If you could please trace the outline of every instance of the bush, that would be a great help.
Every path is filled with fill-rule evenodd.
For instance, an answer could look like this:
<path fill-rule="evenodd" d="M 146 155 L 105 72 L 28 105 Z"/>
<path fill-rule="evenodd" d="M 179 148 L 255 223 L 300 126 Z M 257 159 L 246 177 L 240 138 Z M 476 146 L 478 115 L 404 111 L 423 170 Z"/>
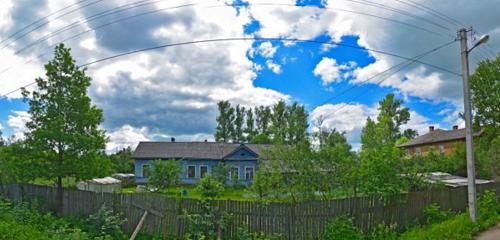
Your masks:
<path fill-rule="evenodd" d="M 159 189 L 163 190 L 168 188 L 179 184 L 180 180 L 181 168 L 179 164 L 176 160 L 170 159 L 172 160 L 157 160 L 153 161 L 152 165 L 151 174 L 148 181 L 148 185 L 150 185 Z"/>
<path fill-rule="evenodd" d="M 207 174 L 198 182 L 197 189 L 201 194 L 203 198 L 213 199 L 219 197 L 222 193 L 224 191 L 224 187 L 222 183 L 221 183 L 211 176 Z"/>
<path fill-rule="evenodd" d="M 328 240 L 348 239 L 353 240 L 362 240 L 363 236 L 362 232 L 357 229 L 353 224 L 352 219 L 347 217 L 340 217 L 332 220 L 328 222 L 326 228 L 325 233 L 323 239 Z"/>
<path fill-rule="evenodd" d="M 119 214 L 114 214 L 113 210 L 103 205 L 96 214 L 90 215 L 87 221 L 88 229 L 91 234 L 94 238 L 101 239 L 126 239 L 125 234 L 121 231 L 121 226 L 126 220 Z"/>
<path fill-rule="evenodd" d="M 439 205 L 434 203 L 425 208 L 424 210 L 424 214 L 425 224 L 432 224 L 442 222 L 448 219 L 452 216 L 452 213 L 448 211 L 443 211 L 441 210 Z"/>
<path fill-rule="evenodd" d="M 271 235 L 267 236 L 263 233 L 251 232 L 247 232 L 249 231 L 243 228 L 238 228 L 234 240 L 278 240 L 283 238 L 279 235 Z"/>

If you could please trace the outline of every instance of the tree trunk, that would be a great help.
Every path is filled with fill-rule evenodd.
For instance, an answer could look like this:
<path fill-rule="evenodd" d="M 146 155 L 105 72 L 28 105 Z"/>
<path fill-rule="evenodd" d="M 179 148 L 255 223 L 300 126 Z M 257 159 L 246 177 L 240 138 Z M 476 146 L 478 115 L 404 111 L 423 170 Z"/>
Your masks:
<path fill-rule="evenodd" d="M 56 191 L 56 212 L 57 216 L 62 217 L 63 217 L 63 191 L 62 178 L 60 175 L 58 178 L 57 176 Z"/>

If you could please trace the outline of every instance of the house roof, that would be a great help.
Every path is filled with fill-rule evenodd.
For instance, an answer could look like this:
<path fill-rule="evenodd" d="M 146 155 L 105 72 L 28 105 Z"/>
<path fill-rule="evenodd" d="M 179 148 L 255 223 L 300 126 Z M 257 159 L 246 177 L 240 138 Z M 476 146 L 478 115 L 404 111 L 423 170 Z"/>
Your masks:
<path fill-rule="evenodd" d="M 241 147 L 246 148 L 258 155 L 260 155 L 262 150 L 271 146 L 267 144 L 250 144 L 230 143 L 208 142 L 140 142 L 133 154 L 133 158 L 145 158 L 149 159 L 162 158 L 172 158 L 195 159 L 223 159 Z"/>
<path fill-rule="evenodd" d="M 443 142 L 465 139 L 465 128 L 461 129 L 451 130 L 436 129 L 425 134 L 417 137 L 405 143 L 398 145 L 398 147 L 407 147 L 426 144 L 432 143 Z M 481 135 L 483 131 L 481 131 L 474 133 L 473 136 L 476 137 Z"/>

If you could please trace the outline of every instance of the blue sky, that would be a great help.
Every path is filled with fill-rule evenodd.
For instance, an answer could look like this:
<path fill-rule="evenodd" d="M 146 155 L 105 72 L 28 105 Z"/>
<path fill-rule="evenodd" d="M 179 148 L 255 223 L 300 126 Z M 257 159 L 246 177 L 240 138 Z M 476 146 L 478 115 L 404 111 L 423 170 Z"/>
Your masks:
<path fill-rule="evenodd" d="M 39 1 L 35 6 L 28 1 L 4 0 L 0 5 L 0 39 L 6 41 L 0 49 L 0 70 L 11 67 L 8 71 L 0 73 L 0 93 L 8 92 L 33 81 L 35 77 L 43 75 L 43 64 L 50 57 L 51 45 L 74 35 L 120 18 L 158 9 L 157 13 L 134 18 L 85 33 L 64 43 L 71 48 L 78 64 L 128 51 L 162 44 L 204 39 L 245 36 L 291 38 L 327 41 L 358 47 L 330 46 L 312 43 L 268 41 L 248 41 L 201 44 L 171 48 L 137 54 L 90 66 L 86 72 L 94 79 L 88 93 L 96 105 L 104 110 L 105 121 L 102 126 L 107 132 L 110 139 L 107 150 L 113 150 L 145 140 L 161 140 L 175 137 L 183 141 L 213 139 L 217 101 L 226 100 L 249 107 L 272 104 L 281 99 L 303 103 L 310 114 L 311 125 L 322 115 L 326 127 L 339 129 L 346 132 L 348 139 L 355 148 L 359 147 L 359 135 L 367 117 L 376 115 L 377 103 L 388 93 L 395 93 L 412 110 L 412 118 L 405 128 L 413 128 L 424 134 L 429 125 L 445 128 L 463 124 L 458 115 L 461 110 L 461 81 L 459 77 L 422 64 L 414 63 L 394 74 L 371 79 L 375 75 L 404 60 L 365 49 L 374 49 L 409 57 L 415 56 L 452 40 L 458 27 L 425 11 L 400 3 L 396 4 L 388 0 L 376 0 L 378 4 L 394 7 L 408 14 L 349 1 L 339 0 L 294 1 L 290 0 L 273 1 L 274 6 L 260 0 L 234 1 L 239 7 L 224 6 L 228 1 L 211 4 L 200 2 L 193 6 L 183 6 L 188 0 L 161 1 L 83 23 L 43 41 L 37 40 L 45 34 L 62 30 L 68 24 L 110 9 L 135 2 L 135 0 L 106 1 L 80 9 L 59 18 L 55 15 L 47 25 L 11 43 L 8 36 L 37 19 L 71 4 L 75 0 Z M 474 26 L 480 35 L 486 31 L 492 35 L 490 43 L 472 55 L 471 69 L 475 68 L 478 60 L 492 57 L 500 45 L 500 29 L 493 1 L 473 5 L 468 1 L 432 1 L 420 0 L 421 4 L 431 4 L 436 10 Z M 17 92 L 0 99 L 0 124 L 5 137 L 12 135 L 22 139 L 23 124 L 30 117 L 26 115 L 27 106 Z M 420 59 L 425 62 L 456 72 L 460 72 L 458 42 Z M 35 46 L 20 54 L 15 54 L 16 50 L 35 42 Z M 44 59 L 35 58 L 40 53 L 47 53 Z M 33 14 L 23 14 L 28 8 Z"/>

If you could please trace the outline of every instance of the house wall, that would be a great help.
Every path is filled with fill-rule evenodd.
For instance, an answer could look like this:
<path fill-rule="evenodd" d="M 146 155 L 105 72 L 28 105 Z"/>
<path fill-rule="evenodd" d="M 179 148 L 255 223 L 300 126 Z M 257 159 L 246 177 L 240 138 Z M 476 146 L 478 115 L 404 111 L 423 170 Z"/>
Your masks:
<path fill-rule="evenodd" d="M 417 155 L 417 149 L 420 149 L 420 153 L 422 156 L 426 156 L 430 151 L 435 151 L 435 153 L 440 153 L 444 155 L 445 156 L 449 156 L 453 154 L 458 147 L 464 147 L 464 140 L 455 140 L 453 141 L 443 142 L 427 144 L 424 144 L 416 146 L 406 147 L 405 150 L 407 154 L 413 156 Z M 442 147 L 444 151 L 440 151 Z"/>
<path fill-rule="evenodd" d="M 231 168 L 235 167 L 239 169 L 239 184 L 251 185 L 252 180 L 246 179 L 245 170 L 246 167 L 253 167 L 254 171 L 254 176 L 257 169 L 257 157 L 252 153 L 244 149 L 239 149 L 225 159 L 213 160 L 215 159 L 187 159 L 179 160 L 182 168 L 181 177 L 181 184 L 196 184 L 201 177 L 200 166 L 207 166 L 209 175 L 218 164 L 223 162 Z M 144 165 L 152 165 L 153 160 L 147 159 L 135 159 L 135 168 L 136 184 L 147 184 L 147 178 L 143 176 L 142 171 Z M 195 166 L 195 178 L 187 178 L 187 172 L 188 166 Z M 228 178 L 227 184 L 232 184 L 232 181 Z M 171 159 L 165 159 L 165 161 L 171 161 Z"/>

